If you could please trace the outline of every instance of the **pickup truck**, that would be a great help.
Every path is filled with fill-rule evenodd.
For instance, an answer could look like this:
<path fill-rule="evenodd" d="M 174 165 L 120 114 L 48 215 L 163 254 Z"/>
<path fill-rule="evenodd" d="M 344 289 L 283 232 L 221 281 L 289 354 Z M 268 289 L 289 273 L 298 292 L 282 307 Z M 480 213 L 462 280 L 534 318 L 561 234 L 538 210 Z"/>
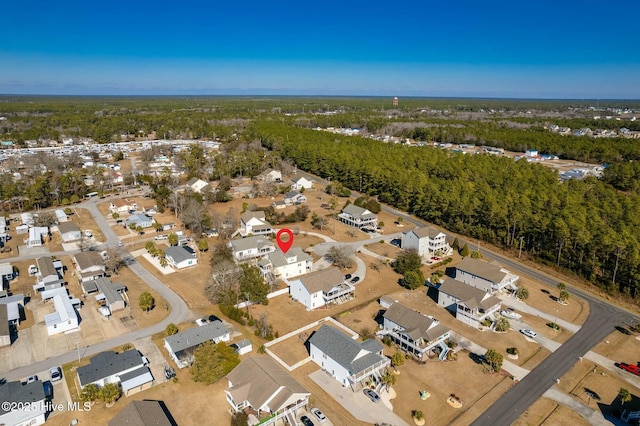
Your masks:
<path fill-rule="evenodd" d="M 640 369 L 637 365 L 633 365 L 625 363 L 616 363 L 615 365 L 619 368 L 631 373 L 637 376 L 640 376 Z"/>

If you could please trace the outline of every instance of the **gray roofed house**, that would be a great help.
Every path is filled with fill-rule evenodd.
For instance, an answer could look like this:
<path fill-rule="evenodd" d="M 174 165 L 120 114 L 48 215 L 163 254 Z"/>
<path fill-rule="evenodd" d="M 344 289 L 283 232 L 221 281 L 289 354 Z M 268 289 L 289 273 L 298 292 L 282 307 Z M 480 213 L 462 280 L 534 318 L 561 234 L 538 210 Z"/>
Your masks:
<path fill-rule="evenodd" d="M 0 347 L 9 346 L 11 343 L 11 330 L 9 325 L 7 305 L 0 305 Z"/>
<path fill-rule="evenodd" d="M 142 401 L 132 401 L 114 417 L 109 421 L 108 426 L 175 426 L 176 424 L 162 401 L 148 400 Z"/>
<path fill-rule="evenodd" d="M 232 240 L 227 245 L 231 247 L 234 258 L 237 261 L 243 261 L 253 259 L 267 254 L 276 250 L 275 246 L 273 242 L 264 236 L 253 236 L 244 238 Z"/>
<path fill-rule="evenodd" d="M 9 382 L 0 385 L 0 401 L 4 402 L 22 404 L 29 404 L 29 409 L 19 409 L 9 410 L 10 407 L 0 407 L 0 424 L 7 425 L 41 425 L 45 423 L 45 416 L 47 411 L 45 403 L 45 394 L 43 384 L 40 380 L 27 384 L 23 384 L 17 381 Z"/>
<path fill-rule="evenodd" d="M 446 277 L 442 284 L 438 287 L 438 304 L 444 307 L 455 315 L 457 319 L 471 326 L 478 328 L 485 318 L 490 318 L 501 309 L 501 300 L 487 292 L 449 277 Z"/>
<path fill-rule="evenodd" d="M 266 221 L 265 211 L 247 211 L 240 216 L 241 222 L 239 232 L 241 235 L 246 236 L 251 234 L 256 235 L 267 235 L 273 233 L 273 226 Z"/>
<path fill-rule="evenodd" d="M 311 256 L 303 251 L 301 247 L 292 247 L 285 254 L 279 249 L 266 255 L 263 259 L 257 262 L 263 276 L 271 282 L 278 278 L 282 278 L 287 279 L 311 272 L 313 260 Z"/>
<path fill-rule="evenodd" d="M 25 298 L 23 294 L 17 294 L 9 296 L 0 297 L 0 305 L 6 305 L 7 311 L 8 321 L 18 325 L 22 317 L 21 312 L 24 308 L 24 300 Z"/>
<path fill-rule="evenodd" d="M 93 280 L 87 281 L 82 283 L 83 292 L 86 294 L 98 293 L 96 296 L 96 300 L 104 302 L 111 312 L 117 311 L 125 308 L 126 303 L 122 295 L 122 293 L 126 292 L 126 286 L 122 283 L 112 283 L 109 278 L 104 277 L 100 277 Z"/>
<path fill-rule="evenodd" d="M 455 279 L 464 283 L 484 290 L 492 293 L 500 291 L 507 287 L 513 290 L 517 289 L 515 284 L 519 277 L 502 268 L 499 264 L 487 262 L 469 257 L 465 257 L 456 267 L 456 272 Z"/>
<path fill-rule="evenodd" d="M 331 267 L 322 270 L 303 275 L 289 282 L 290 293 L 293 298 L 301 303 L 309 310 L 315 309 L 322 306 L 332 303 L 338 303 L 350 299 L 355 290 L 354 286 L 344 280 L 342 272 L 337 267 Z"/>
<path fill-rule="evenodd" d="M 179 368 L 183 368 L 187 366 L 191 363 L 192 350 L 207 341 L 218 343 L 222 341 L 226 342 L 230 340 L 229 331 L 222 321 L 217 320 L 201 326 L 189 328 L 183 331 L 167 337 L 164 339 L 165 347 Z"/>
<path fill-rule="evenodd" d="M 372 338 L 364 342 L 359 342 L 348 336 L 336 328 L 323 324 L 309 339 L 311 360 L 318 364 L 325 371 L 345 386 L 349 385 L 354 391 L 361 382 L 370 376 L 380 378 L 382 370 L 390 364 L 390 360 L 382 354 L 383 348 L 381 344 Z"/>
<path fill-rule="evenodd" d="M 149 387 L 153 380 L 148 368 L 145 367 L 140 353 L 135 348 L 127 351 L 119 353 L 109 351 L 100 353 L 91 358 L 90 364 L 77 368 L 77 375 L 81 388 L 91 383 L 101 387 L 108 383 L 113 383 L 122 384 L 124 377 L 128 382 L 139 378 L 135 386 L 131 387 L 123 386 L 123 390 L 128 394 L 136 390 L 140 390 L 144 387 Z M 136 377 L 126 374 L 137 370 Z"/>
<path fill-rule="evenodd" d="M 343 208 L 341 212 L 338 216 L 339 220 L 347 225 L 359 228 L 377 228 L 377 215 L 368 210 L 353 204 L 350 204 Z"/>
<path fill-rule="evenodd" d="M 62 267 L 59 261 L 56 262 L 60 264 L 60 268 L 56 268 L 52 259 L 49 255 L 36 259 L 38 271 L 36 274 L 36 284 L 32 287 L 37 291 L 41 291 L 63 286 L 65 281 L 61 278 Z"/>
<path fill-rule="evenodd" d="M 165 256 L 168 262 L 168 264 L 176 269 L 182 269 L 188 267 L 197 265 L 198 261 L 195 253 L 189 249 L 182 246 L 171 246 L 164 250 Z"/>
<path fill-rule="evenodd" d="M 97 279 L 99 277 L 105 276 L 106 272 L 105 264 L 103 259 L 98 252 L 92 251 L 86 251 L 74 255 L 77 275 L 80 282 Z"/>
<path fill-rule="evenodd" d="M 0 263 L 0 280 L 2 280 L 0 287 L 0 291 L 6 287 L 7 289 L 10 281 L 15 278 L 13 266 L 9 262 Z"/>
<path fill-rule="evenodd" d="M 284 198 L 283 200 L 286 205 L 295 205 L 307 202 L 307 197 L 303 194 L 296 190 L 293 190 L 286 193 L 285 192 Z"/>
<path fill-rule="evenodd" d="M 445 233 L 435 228 L 428 226 L 426 226 L 403 233 L 401 241 L 401 248 L 405 250 L 412 249 L 416 250 L 420 256 L 429 258 L 435 256 L 449 255 L 453 251 L 449 244 Z"/>
<path fill-rule="evenodd" d="M 75 223 L 71 222 L 64 222 L 57 225 L 58 230 L 61 235 L 63 242 L 67 242 L 79 240 L 82 238 L 82 232 L 79 227 Z"/>
<path fill-rule="evenodd" d="M 428 353 L 438 346 L 445 351 L 447 346 L 443 343 L 450 336 L 450 330 L 446 327 L 440 324 L 436 319 L 426 316 L 399 303 L 393 303 L 383 315 L 384 320 L 383 329 L 394 341 L 401 349 L 416 356 L 417 358 L 422 360 Z"/>
<path fill-rule="evenodd" d="M 235 412 L 239 412 L 247 408 L 251 408 L 257 412 L 258 419 L 265 422 L 260 425 L 274 425 L 285 418 L 289 419 L 290 424 L 294 424 L 298 411 L 307 405 L 310 392 L 292 377 L 286 370 L 270 357 L 264 356 L 260 357 L 251 357 L 246 359 L 227 375 L 229 386 L 225 391 L 227 401 Z M 273 415 L 268 421 L 266 418 Z"/>

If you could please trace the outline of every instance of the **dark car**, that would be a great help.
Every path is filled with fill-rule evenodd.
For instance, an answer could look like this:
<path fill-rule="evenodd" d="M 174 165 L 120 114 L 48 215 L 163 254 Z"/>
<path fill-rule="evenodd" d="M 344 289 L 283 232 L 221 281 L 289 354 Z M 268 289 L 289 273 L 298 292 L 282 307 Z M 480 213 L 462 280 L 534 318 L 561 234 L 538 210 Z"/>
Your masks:
<path fill-rule="evenodd" d="M 51 400 L 53 399 L 53 385 L 50 381 L 47 381 L 43 382 L 43 389 L 45 394 L 45 398 L 50 401 Z"/>
<path fill-rule="evenodd" d="M 372 401 L 376 403 L 380 402 L 381 400 L 377 393 L 374 391 L 370 389 L 364 389 L 364 394 Z"/>
<path fill-rule="evenodd" d="M 305 416 L 302 416 L 300 419 L 304 426 L 314 426 L 314 424 L 309 417 Z"/>
<path fill-rule="evenodd" d="M 344 280 L 348 280 L 352 278 L 352 275 L 351 274 L 347 274 L 344 276 Z"/>
<path fill-rule="evenodd" d="M 361 279 L 357 276 L 356 276 L 352 278 L 350 282 L 355 284 L 356 283 Z"/>

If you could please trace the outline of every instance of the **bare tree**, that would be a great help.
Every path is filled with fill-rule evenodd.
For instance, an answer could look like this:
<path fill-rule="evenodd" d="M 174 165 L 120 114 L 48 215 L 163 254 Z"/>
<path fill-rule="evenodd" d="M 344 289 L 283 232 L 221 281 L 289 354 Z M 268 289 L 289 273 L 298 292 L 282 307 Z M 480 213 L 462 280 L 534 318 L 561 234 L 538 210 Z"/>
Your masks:
<path fill-rule="evenodd" d="M 94 242 L 88 237 L 83 233 L 82 232 L 80 240 L 77 242 L 79 249 L 83 252 L 93 250 L 94 246 Z"/>
<path fill-rule="evenodd" d="M 120 269 L 126 264 L 122 250 L 114 248 L 110 248 L 106 250 L 105 265 L 106 270 L 112 273 L 117 274 Z"/>
<path fill-rule="evenodd" d="M 353 263 L 351 257 L 354 253 L 352 248 L 346 245 L 342 245 L 340 246 L 334 246 L 329 249 L 326 256 L 332 263 L 334 265 L 343 269 L 351 267 Z"/>
<path fill-rule="evenodd" d="M 208 222 L 208 218 L 206 214 L 206 209 L 203 204 L 193 198 L 189 198 L 186 203 L 183 209 L 180 217 L 185 226 L 193 231 L 195 235 L 200 235 L 204 231 L 206 222 Z"/>
<path fill-rule="evenodd" d="M 56 217 L 53 212 L 47 211 L 46 212 L 42 212 L 37 215 L 34 219 L 34 222 L 35 226 L 41 226 L 48 227 L 56 223 Z"/>
<path fill-rule="evenodd" d="M 239 294 L 240 279 L 242 272 L 240 268 L 234 263 L 228 260 L 223 260 L 212 265 L 212 276 L 208 281 L 205 290 L 207 297 L 211 302 L 223 305 L 232 306 L 238 302 Z"/>

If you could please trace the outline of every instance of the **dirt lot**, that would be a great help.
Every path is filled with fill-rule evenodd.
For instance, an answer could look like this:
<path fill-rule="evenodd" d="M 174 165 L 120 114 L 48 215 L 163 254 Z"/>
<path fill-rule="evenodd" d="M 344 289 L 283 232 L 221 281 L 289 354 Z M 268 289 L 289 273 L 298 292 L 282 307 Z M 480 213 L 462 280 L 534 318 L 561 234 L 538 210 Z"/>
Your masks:
<path fill-rule="evenodd" d="M 529 278 L 525 276 L 521 276 L 517 284 L 520 287 L 526 287 L 529 291 L 529 297 L 525 302 L 530 306 L 553 315 L 557 315 L 557 318 L 576 324 L 582 324 L 587 319 L 589 312 L 589 306 L 585 301 L 576 297 L 572 297 L 567 301 L 567 305 L 561 305 L 555 301 L 555 297 L 559 295 L 559 290 L 555 289 L 549 289 L 549 287 Z"/>
<path fill-rule="evenodd" d="M 395 259 L 402 250 L 395 246 L 381 241 L 380 243 L 366 244 L 365 247 L 368 250 L 372 252 L 386 257 Z"/>
<path fill-rule="evenodd" d="M 555 425 L 589 425 L 590 423 L 580 415 L 569 408 L 552 400 L 543 397 L 536 401 L 517 421 L 512 424 L 514 426 Z"/>
<path fill-rule="evenodd" d="M 617 362 L 625 362 L 631 364 L 635 364 L 640 362 L 640 337 L 637 333 L 633 333 L 624 328 L 622 328 L 611 333 L 601 342 L 592 349 L 592 351 L 609 358 Z"/>

